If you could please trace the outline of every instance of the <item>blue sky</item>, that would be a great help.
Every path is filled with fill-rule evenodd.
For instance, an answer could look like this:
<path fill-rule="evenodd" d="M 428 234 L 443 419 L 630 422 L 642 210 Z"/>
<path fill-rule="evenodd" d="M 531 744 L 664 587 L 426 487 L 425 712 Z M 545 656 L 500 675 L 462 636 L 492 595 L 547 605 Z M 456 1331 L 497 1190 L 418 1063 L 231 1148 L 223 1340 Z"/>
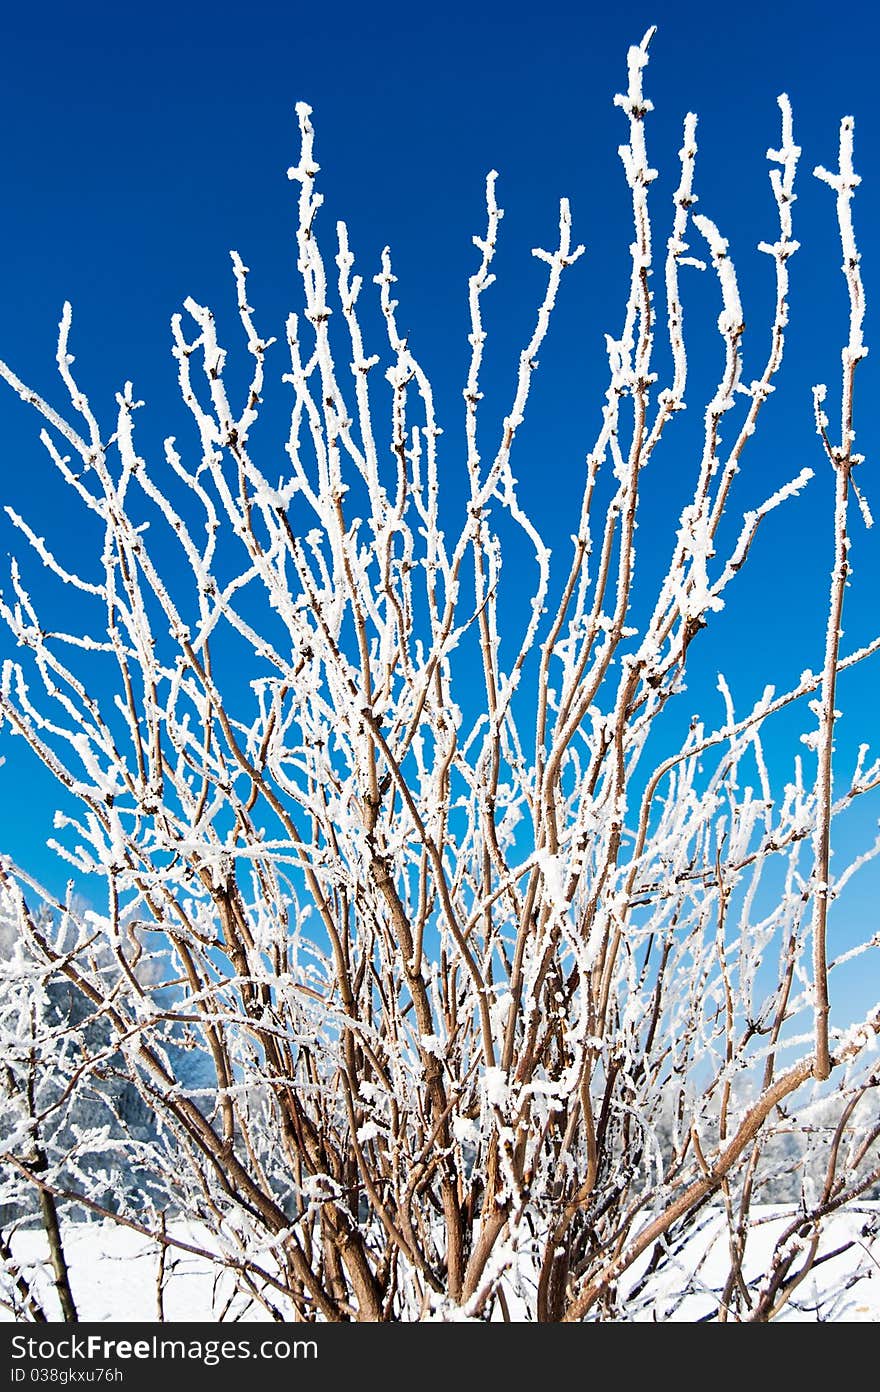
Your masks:
<path fill-rule="evenodd" d="M 827 380 L 833 414 L 847 312 L 832 194 L 810 176 L 814 164 L 835 165 L 840 116 L 856 119 L 856 167 L 865 179 L 854 206 L 868 297 L 867 342 L 873 346 L 880 261 L 880 114 L 876 100 L 877 9 L 869 4 L 647 4 L 382 4 L 172 4 L 159 0 L 144 9 L 114 5 L 7 7 L 0 23 L 1 357 L 39 390 L 61 402 L 54 374 L 55 339 L 62 302 L 72 300 L 77 368 L 94 401 L 107 401 L 127 377 L 148 403 L 143 429 L 161 440 L 176 391 L 168 322 L 188 294 L 231 319 L 234 307 L 228 252 L 235 247 L 251 268 L 251 300 L 262 332 L 279 333 L 287 310 L 300 307 L 294 251 L 294 193 L 285 172 L 298 154 L 294 103 L 305 99 L 314 109 L 326 233 L 343 217 L 362 273 L 372 275 L 384 244 L 393 248 L 401 326 L 437 386 L 450 433 L 459 427 L 467 348 L 466 279 L 475 266 L 471 234 L 482 231 L 484 175 L 495 167 L 505 216 L 488 319 L 488 406 L 508 393 L 542 283 L 530 247 L 553 244 L 559 196 L 571 199 L 575 239 L 588 249 L 565 283 L 523 438 L 522 489 L 551 533 L 565 524 L 564 474 L 578 467 L 596 429 L 604 384 L 604 333 L 619 331 L 626 288 L 629 199 L 616 151 L 627 131 L 612 96 L 624 86 L 626 49 L 656 23 L 646 86 L 655 108 L 648 133 L 651 162 L 662 171 L 655 189 L 657 251 L 662 251 L 685 111 L 697 111 L 699 208 L 730 238 L 747 315 L 745 380 L 757 374 L 766 345 L 773 267 L 755 243 L 776 234 L 764 152 L 778 141 L 777 93 L 790 94 L 801 157 L 794 230 L 803 247 L 792 263 L 791 324 L 786 364 L 732 505 L 736 516 L 808 464 L 817 476 L 807 495 L 770 520 L 726 609 L 699 652 L 693 702 L 712 724 L 714 672 L 723 666 L 743 711 L 769 680 L 781 689 L 821 662 L 830 546 L 831 475 L 812 430 L 810 386 Z M 49 482 L 33 419 L 9 392 L 0 395 L 0 487 L 18 511 L 70 532 L 70 515 Z M 40 851 L 51 821 L 46 782 L 6 747 L 0 776 L 0 846 L 49 877 L 63 878 Z M 879 538 L 855 520 L 844 651 L 875 635 Z M 673 448 L 646 494 L 642 544 L 647 571 L 664 557 L 651 538 L 665 536 L 681 502 Z M 865 489 L 879 515 L 876 352 L 861 368 L 856 413 Z M 874 668 L 844 685 L 841 743 L 848 748 L 877 730 Z M 708 277 L 694 289 L 696 323 L 710 326 L 716 310 Z M 556 480 L 527 464 L 550 450 L 559 461 Z M 0 565 L 14 545 L 6 524 L 0 527 Z M 693 362 L 717 351 L 710 328 Z M 694 399 L 693 428 L 704 403 Z"/>

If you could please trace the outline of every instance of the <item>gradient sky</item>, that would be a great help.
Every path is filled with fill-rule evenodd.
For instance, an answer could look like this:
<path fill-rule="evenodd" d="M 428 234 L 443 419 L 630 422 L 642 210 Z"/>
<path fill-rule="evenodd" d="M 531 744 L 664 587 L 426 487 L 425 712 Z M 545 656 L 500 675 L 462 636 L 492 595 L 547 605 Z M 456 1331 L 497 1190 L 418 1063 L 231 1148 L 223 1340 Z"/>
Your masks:
<path fill-rule="evenodd" d="M 736 518 L 807 464 L 817 472 L 809 493 L 769 520 L 719 622 L 705 637 L 692 685 L 694 705 L 712 725 L 724 720 L 712 688 L 722 666 L 743 712 L 770 681 L 780 690 L 821 666 L 831 545 L 831 472 L 813 432 L 810 386 L 825 380 L 834 420 L 847 306 L 832 194 L 810 174 L 815 164 L 835 167 L 840 116 L 856 117 L 856 167 L 865 180 L 854 205 L 867 294 L 866 342 L 873 347 L 880 275 L 880 112 L 876 98 L 877 7 L 869 4 L 623 4 L 411 4 L 178 3 L 156 0 L 146 8 L 115 4 L 7 6 L 0 24 L 0 268 L 0 354 L 24 379 L 61 404 L 53 366 L 61 303 L 73 302 L 76 367 L 94 403 L 107 402 L 127 377 L 148 403 L 137 424 L 160 441 L 176 392 L 168 322 L 188 294 L 216 309 L 221 325 L 234 322 L 230 248 L 252 268 L 250 295 L 262 333 L 280 333 L 287 310 L 300 307 L 293 240 L 295 195 L 285 171 L 297 156 L 295 102 L 312 104 L 325 205 L 321 215 L 329 256 L 335 219 L 345 218 L 360 270 L 368 280 L 386 243 L 393 249 L 402 327 L 437 387 L 448 430 L 459 429 L 467 350 L 467 277 L 476 265 L 471 235 L 482 231 L 484 175 L 495 167 L 505 218 L 487 316 L 487 409 L 503 410 L 543 281 L 529 248 L 554 245 L 559 196 L 571 199 L 575 237 L 588 251 L 569 275 L 541 365 L 517 470 L 524 494 L 550 532 L 566 526 L 566 469 L 578 470 L 597 427 L 605 383 L 604 334 L 619 332 L 626 290 L 629 199 L 617 153 L 627 126 L 612 97 L 625 86 L 626 49 L 656 23 L 645 89 L 656 107 L 648 125 L 649 156 L 662 175 L 654 186 L 656 251 L 662 256 L 685 111 L 699 113 L 697 179 L 700 208 L 729 237 L 740 278 L 747 322 L 745 381 L 759 374 L 767 344 L 773 265 L 755 246 L 777 232 L 764 152 L 779 141 L 777 93 L 790 95 L 801 158 L 794 233 L 803 246 L 792 262 L 791 325 L 786 363 L 731 505 Z M 50 536 L 75 524 L 48 476 L 34 418 L 4 386 L 0 392 L 0 487 L 6 499 Z M 0 735 L 0 846 L 57 886 L 67 875 L 42 850 L 52 817 L 47 779 Z M 844 652 L 873 637 L 879 626 L 880 527 L 867 534 L 855 515 Z M 693 463 L 684 426 L 681 458 L 667 448 L 646 493 L 640 540 L 648 572 L 666 553 L 651 538 L 669 537 Z M 879 517 L 877 350 L 860 368 L 856 415 L 863 485 Z M 842 684 L 842 750 L 876 734 L 878 685 L 875 667 Z M 698 336 L 690 348 L 696 376 L 718 351 L 712 281 L 691 282 Z M 0 557 L 25 548 L 2 519 Z M 872 837 L 876 811 L 860 814 L 854 845 Z M 698 426 L 705 400 L 693 398 L 691 428 Z M 552 455 L 555 473 L 527 466 Z"/>

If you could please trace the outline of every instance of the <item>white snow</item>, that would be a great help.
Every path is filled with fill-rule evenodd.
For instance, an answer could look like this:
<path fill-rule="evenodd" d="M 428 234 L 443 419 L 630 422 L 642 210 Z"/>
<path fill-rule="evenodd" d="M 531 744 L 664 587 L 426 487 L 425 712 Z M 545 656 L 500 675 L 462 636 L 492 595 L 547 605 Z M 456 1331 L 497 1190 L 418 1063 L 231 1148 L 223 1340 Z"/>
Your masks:
<path fill-rule="evenodd" d="M 67 1225 L 64 1238 L 78 1315 L 83 1322 L 158 1322 L 157 1297 L 159 1245 L 136 1232 L 105 1221 Z M 880 1322 L 880 1242 L 862 1235 L 867 1222 L 880 1208 L 876 1200 L 830 1218 L 825 1246 L 829 1251 L 854 1239 L 851 1250 L 817 1266 L 796 1290 L 795 1299 L 782 1309 L 778 1318 L 791 1321 Z M 269 1321 L 268 1312 L 251 1298 L 236 1291 L 233 1275 L 218 1262 L 168 1247 L 163 1285 L 164 1317 L 167 1322 Z M 653 1306 L 642 1305 L 632 1319 L 695 1322 L 717 1310 L 717 1295 L 729 1268 L 728 1238 L 722 1212 L 717 1208 L 683 1254 L 678 1267 L 681 1272 L 698 1270 L 703 1292 L 681 1298 L 672 1267 L 663 1287 L 658 1286 Z M 790 1206 L 756 1206 L 743 1274 L 755 1282 L 768 1267 L 776 1239 L 795 1211 Z M 12 1252 L 29 1277 L 37 1267 L 35 1283 L 49 1320 L 60 1319 L 53 1289 L 45 1236 L 39 1228 L 13 1233 Z M 169 1235 L 210 1251 L 216 1248 L 210 1234 L 197 1224 L 169 1223 Z M 522 1302 L 514 1296 L 509 1299 L 511 1316 L 519 1323 L 531 1318 Z M 847 1284 L 840 1276 L 849 1269 L 854 1278 L 853 1285 L 834 1296 L 830 1292 Z M 626 1276 L 631 1286 L 646 1263 L 646 1258 Z M 11 1312 L 0 1308 L 0 1321 L 11 1322 Z"/>

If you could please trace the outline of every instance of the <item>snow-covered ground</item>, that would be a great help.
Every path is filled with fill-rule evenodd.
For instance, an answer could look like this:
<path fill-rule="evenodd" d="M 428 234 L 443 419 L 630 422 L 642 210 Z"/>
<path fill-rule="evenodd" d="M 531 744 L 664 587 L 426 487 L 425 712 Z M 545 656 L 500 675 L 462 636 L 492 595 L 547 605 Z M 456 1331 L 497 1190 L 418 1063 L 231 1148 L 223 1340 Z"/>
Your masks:
<path fill-rule="evenodd" d="M 158 1245 L 136 1232 L 108 1221 L 67 1225 L 63 1233 L 73 1295 L 81 1322 L 152 1321 L 159 1320 L 158 1297 L 160 1262 Z M 162 1287 L 164 1318 L 168 1321 L 210 1321 L 266 1318 L 265 1312 L 248 1308 L 248 1302 L 235 1294 L 233 1278 L 218 1265 L 213 1267 L 207 1260 L 170 1247 L 166 1249 Z M 41 1229 L 17 1231 L 11 1242 L 14 1257 L 36 1290 L 49 1320 L 60 1318 L 48 1260 L 48 1245 Z M 170 1229 L 175 1236 L 196 1246 L 210 1246 L 209 1234 L 193 1225 L 178 1225 Z M 10 1320 L 9 1311 L 1 1310 L 0 1318 Z"/>
<path fill-rule="evenodd" d="M 873 1201 L 828 1219 L 816 1264 L 777 1317 L 788 1321 L 880 1322 L 880 1239 L 876 1234 L 876 1219 L 880 1204 Z M 652 1309 L 637 1318 L 695 1322 L 718 1311 L 718 1295 L 730 1269 L 727 1228 L 720 1210 L 714 1212 L 699 1235 L 691 1240 L 678 1262 L 682 1281 L 677 1286 L 673 1268 L 663 1279 L 663 1287 L 658 1284 Z M 754 1205 L 743 1275 L 751 1291 L 757 1287 L 770 1264 L 777 1239 L 790 1224 L 794 1211 L 790 1206 Z M 686 1280 L 698 1291 L 682 1298 L 679 1293 Z M 853 1244 L 838 1256 L 830 1255 L 849 1243 Z M 864 1232 L 869 1225 L 875 1229 L 873 1239 Z M 792 1273 L 801 1265 L 796 1261 Z"/>
<path fill-rule="evenodd" d="M 157 1245 L 132 1231 L 106 1222 L 68 1226 L 64 1236 L 79 1319 L 88 1322 L 153 1322 L 159 1319 L 157 1292 L 160 1267 Z M 880 1239 L 864 1237 L 863 1230 L 880 1205 L 874 1202 L 831 1219 L 822 1251 L 830 1251 L 855 1240 L 848 1252 L 818 1264 L 797 1290 L 795 1299 L 780 1313 L 782 1319 L 880 1322 Z M 192 1254 L 168 1248 L 162 1282 L 165 1321 L 266 1321 L 268 1314 L 258 1303 L 236 1292 L 229 1273 Z M 649 1308 L 642 1307 L 633 1318 L 695 1322 L 718 1307 L 715 1294 L 723 1284 L 727 1268 L 727 1243 L 720 1214 L 714 1214 L 687 1250 L 679 1269 L 697 1273 L 702 1293 L 680 1298 L 681 1285 L 671 1271 Z M 32 1276 L 50 1321 L 61 1318 L 48 1267 L 46 1242 L 41 1230 L 14 1233 L 12 1244 L 16 1260 L 28 1276 Z M 759 1279 L 791 1210 L 769 1207 L 755 1212 L 758 1224 L 751 1238 L 744 1274 L 747 1280 Z M 173 1230 L 176 1236 L 195 1245 L 210 1247 L 210 1235 L 194 1226 L 178 1225 Z M 0 1309 L 0 1320 L 12 1320 L 11 1312 Z"/>

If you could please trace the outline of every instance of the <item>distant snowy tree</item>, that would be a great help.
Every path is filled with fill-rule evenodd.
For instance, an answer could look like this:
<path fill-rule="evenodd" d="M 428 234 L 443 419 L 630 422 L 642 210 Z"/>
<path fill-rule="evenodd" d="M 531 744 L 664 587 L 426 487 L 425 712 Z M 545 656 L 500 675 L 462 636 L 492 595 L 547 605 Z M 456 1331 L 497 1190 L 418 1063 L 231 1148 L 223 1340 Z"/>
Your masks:
<path fill-rule="evenodd" d="M 851 220 L 853 124 L 842 121 L 838 170 L 816 172 L 835 193 L 850 310 L 838 428 L 816 389 L 817 458 L 837 481 L 827 540 L 836 547 L 820 672 L 738 714 L 724 679 L 718 728 L 694 718 L 682 744 L 661 751 L 656 731 L 767 520 L 808 484 L 807 467 L 765 498 L 748 470 L 755 432 L 784 355 L 798 149 L 785 96 L 778 147 L 767 152 L 779 226 L 761 246 L 776 274 L 768 347 L 754 377 L 743 375 L 744 311 L 726 237 L 695 205 L 696 117 L 687 116 L 662 275 L 667 343 L 659 355 L 651 169 L 645 142 L 647 37 L 629 52 L 622 159 L 634 210 L 630 285 L 620 327 L 608 341 L 608 380 L 598 433 L 571 488 L 571 553 L 560 574 L 518 491 L 513 458 L 562 279 L 581 253 L 563 200 L 556 246 L 538 252 L 547 284 L 493 450 L 483 455 L 483 315 L 502 214 L 492 173 L 469 291 L 470 341 L 461 454 L 441 431 L 431 383 L 399 326 L 390 253 L 375 278 L 387 342 L 375 353 L 358 314 L 362 289 L 344 223 L 324 256 L 310 109 L 301 104 L 297 249 L 305 305 L 286 322 L 287 362 L 280 383 L 266 380 L 273 342 L 257 329 L 241 257 L 232 259 L 249 372 L 230 371 L 211 311 L 190 299 L 172 324 L 180 390 L 195 429 L 151 460 L 137 452 L 134 387 L 124 384 L 110 420 L 100 419 L 73 376 L 70 306 L 64 307 L 56 361 L 70 406 L 53 406 L 0 363 L 0 376 L 41 416 L 48 458 L 104 541 L 72 567 L 39 524 L 6 511 L 47 572 L 76 592 L 81 623 L 67 632 L 44 617 L 18 560 L 0 608 L 11 642 L 0 673 L 0 714 L 59 782 L 57 851 L 105 897 L 78 911 L 7 860 L 0 880 L 15 917 L 19 1010 L 33 1020 L 68 1104 L 115 1072 L 137 1089 L 158 1129 L 139 1134 L 118 1104 L 100 1187 L 93 1167 L 38 1163 L 31 1145 L 46 1104 L 28 1101 L 27 1060 L 14 1064 L 17 1118 L 4 1140 L 6 1171 L 66 1211 L 90 1207 L 173 1246 L 173 1212 L 203 1223 L 211 1254 L 268 1317 L 339 1321 L 640 1319 L 697 1292 L 710 1319 L 767 1320 L 781 1313 L 826 1251 L 826 1217 L 877 1192 L 879 1006 L 844 1032 L 830 1027 L 828 921 L 842 888 L 878 850 L 829 870 L 837 814 L 880 785 L 880 763 L 864 745 L 854 771 L 834 766 L 837 674 L 877 655 L 880 638 L 852 653 L 839 648 L 854 467 L 853 380 L 862 357 L 863 291 Z M 674 435 L 690 389 L 681 272 L 698 268 L 718 279 L 718 371 L 664 578 L 648 595 L 634 545 L 644 469 Z M 679 1258 L 712 1204 L 724 1211 L 730 1241 L 726 1276 L 711 1286 Z M 784 1196 L 797 1205 L 769 1269 L 755 1277 L 747 1260 L 757 1204 Z M 100 1047 L 45 1014 L 52 981 L 66 981 L 104 1031 Z M 771 777 L 762 741 L 774 718 L 807 708 L 786 778 Z M 260 450 L 257 427 L 270 390 L 291 404 L 286 461 Z M 744 475 L 752 503 L 728 537 L 735 475 Z M 877 965 L 874 921 L 846 950 Z M 520 608 L 508 596 L 510 569 L 535 579 Z M 124 1178 L 138 1162 L 140 1201 Z"/>
<path fill-rule="evenodd" d="M 77 1318 L 65 1252 L 62 1215 L 83 1219 L 90 1211 L 70 1202 L 57 1204 L 54 1189 L 79 1190 L 90 1200 L 120 1206 L 120 1195 L 142 1213 L 154 1183 L 155 1133 L 140 1093 L 119 1070 L 118 1043 L 88 1000 L 61 971 L 35 953 L 27 931 L 22 933 L 18 896 L 0 892 L 0 1230 L 0 1257 L 6 1278 L 5 1303 L 17 1314 L 39 1300 L 14 1258 L 10 1238 L 16 1230 L 36 1224 L 44 1229 L 54 1284 L 65 1320 Z M 41 933 L 52 933 L 51 913 L 43 908 L 37 917 Z M 145 1173 L 141 1162 L 146 1141 L 151 1160 Z"/>

